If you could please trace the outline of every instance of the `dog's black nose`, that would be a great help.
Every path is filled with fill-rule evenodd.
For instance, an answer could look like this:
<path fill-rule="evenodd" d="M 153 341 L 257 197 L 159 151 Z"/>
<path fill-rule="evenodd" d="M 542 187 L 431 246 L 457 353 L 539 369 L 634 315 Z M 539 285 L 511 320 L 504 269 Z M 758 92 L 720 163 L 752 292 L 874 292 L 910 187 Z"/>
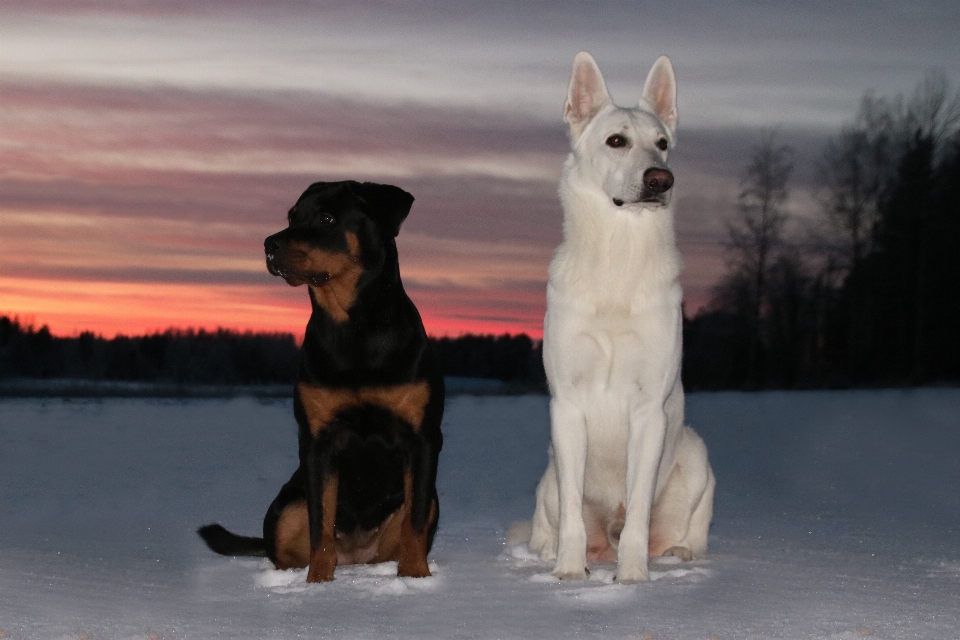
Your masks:
<path fill-rule="evenodd" d="M 655 194 L 663 193 L 670 189 L 674 182 L 674 177 L 672 173 L 666 169 L 656 168 L 650 168 L 643 174 L 643 181 L 644 185 L 647 189 Z"/>
<path fill-rule="evenodd" d="M 277 253 L 280 248 L 280 242 L 274 238 L 270 237 L 264 241 L 265 252 L 272 255 Z"/>

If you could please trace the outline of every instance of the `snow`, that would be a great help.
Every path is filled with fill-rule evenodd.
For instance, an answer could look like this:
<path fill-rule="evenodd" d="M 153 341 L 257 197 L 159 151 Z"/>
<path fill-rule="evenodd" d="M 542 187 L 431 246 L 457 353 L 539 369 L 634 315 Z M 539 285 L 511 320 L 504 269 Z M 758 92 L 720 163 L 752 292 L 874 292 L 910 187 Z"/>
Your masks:
<path fill-rule="evenodd" d="M 468 638 L 799 639 L 958 640 L 960 627 L 960 389 L 693 394 L 688 397 L 688 421 L 706 440 L 719 484 L 708 557 L 686 564 L 671 558 L 653 563 L 650 583 L 626 586 L 613 582 L 613 565 L 594 566 L 587 581 L 561 582 L 523 546 L 505 547 L 506 528 L 532 515 L 534 487 L 545 465 L 549 426 L 545 396 L 452 396 L 448 401 L 440 476 L 441 522 L 431 559 L 432 578 L 397 579 L 394 564 L 338 568 L 334 583 L 307 585 L 304 571 L 274 571 L 266 560 L 222 558 L 207 550 L 193 531 L 202 523 L 219 522 L 239 533 L 258 534 L 265 508 L 296 465 L 295 426 L 287 399 L 8 399 L 0 401 L 0 638 L 58 639 L 259 638 Z"/>

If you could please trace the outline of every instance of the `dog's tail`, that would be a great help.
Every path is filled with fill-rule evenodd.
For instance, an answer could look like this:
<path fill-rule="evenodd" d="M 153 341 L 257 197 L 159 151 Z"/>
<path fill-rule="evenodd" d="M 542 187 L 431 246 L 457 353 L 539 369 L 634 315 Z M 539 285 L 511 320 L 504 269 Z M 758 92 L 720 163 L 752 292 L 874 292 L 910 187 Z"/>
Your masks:
<path fill-rule="evenodd" d="M 514 522 L 507 532 L 505 541 L 508 546 L 514 546 L 527 543 L 530 541 L 532 534 L 532 521 L 522 521 Z"/>
<path fill-rule="evenodd" d="M 242 536 L 234 534 L 218 524 L 209 524 L 199 528 L 197 532 L 211 550 L 219 554 L 229 556 L 244 556 L 267 557 L 266 545 L 263 538 Z"/>

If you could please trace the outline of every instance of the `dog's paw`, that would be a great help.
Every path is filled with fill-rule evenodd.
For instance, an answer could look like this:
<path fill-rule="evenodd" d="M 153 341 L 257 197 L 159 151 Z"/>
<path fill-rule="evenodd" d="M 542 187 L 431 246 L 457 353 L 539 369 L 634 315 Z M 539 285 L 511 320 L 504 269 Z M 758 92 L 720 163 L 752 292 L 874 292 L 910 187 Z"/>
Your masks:
<path fill-rule="evenodd" d="M 541 561 L 545 563 L 556 563 L 557 557 L 555 546 L 548 545 L 538 548 L 531 543 L 530 546 L 530 550 L 538 555 Z"/>
<path fill-rule="evenodd" d="M 580 571 L 561 571 L 555 568 L 552 572 L 553 576 L 561 580 L 586 580 L 590 572 L 585 568 Z"/>
<path fill-rule="evenodd" d="M 683 561 L 688 562 L 694 559 L 693 553 L 688 548 L 681 546 L 673 546 L 662 553 L 662 557 L 671 556 L 676 557 Z"/>
<path fill-rule="evenodd" d="M 558 561 L 551 574 L 561 580 L 585 580 L 589 574 L 589 571 L 584 560 L 576 560 L 574 561 Z"/>
<path fill-rule="evenodd" d="M 614 580 L 619 583 L 624 584 L 630 584 L 649 581 L 649 573 L 647 567 L 643 566 L 632 568 L 618 566 Z"/>
<path fill-rule="evenodd" d="M 581 578 L 587 572 L 586 541 L 585 533 L 581 530 L 578 534 L 566 537 L 559 537 L 556 549 L 556 560 L 553 574 L 558 577 L 565 576 L 574 576 Z"/>
<path fill-rule="evenodd" d="M 319 583 L 332 581 L 334 578 L 334 571 L 332 567 L 328 568 L 322 568 L 315 571 L 312 565 L 308 572 L 306 579 L 306 583 Z"/>
<path fill-rule="evenodd" d="M 336 554 L 322 549 L 318 549 L 311 554 L 306 580 L 307 583 L 313 583 L 328 582 L 334 580 L 334 571 L 337 564 L 337 558 Z"/>
<path fill-rule="evenodd" d="M 528 544 L 530 551 L 538 555 L 540 560 L 545 563 L 555 563 L 557 560 L 557 547 L 556 540 L 549 540 L 542 536 L 533 535 Z"/>
<path fill-rule="evenodd" d="M 398 563 L 398 577 L 405 577 L 418 578 L 431 577 L 431 573 L 425 558 L 422 562 L 402 562 Z"/>

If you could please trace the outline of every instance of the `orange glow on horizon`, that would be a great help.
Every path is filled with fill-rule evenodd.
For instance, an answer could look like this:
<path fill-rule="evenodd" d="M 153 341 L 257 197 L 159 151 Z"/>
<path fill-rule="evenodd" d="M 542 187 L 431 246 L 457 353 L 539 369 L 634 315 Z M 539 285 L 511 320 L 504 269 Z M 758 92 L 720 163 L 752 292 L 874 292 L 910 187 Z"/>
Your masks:
<path fill-rule="evenodd" d="M 56 336 L 76 336 L 86 330 L 108 338 L 120 335 L 142 335 L 173 329 L 215 330 L 221 328 L 243 332 L 290 333 L 300 340 L 310 312 L 305 289 L 274 285 L 155 284 L 68 281 L 0 277 L 0 315 L 16 318 L 23 324 L 37 328 L 45 325 Z M 429 335 L 437 337 L 454 337 L 464 334 L 526 334 L 538 340 L 542 333 L 542 313 L 508 314 L 503 318 L 491 318 L 481 299 L 472 304 L 468 299 L 462 306 L 418 302 L 418 307 Z M 438 294 L 430 293 L 425 298 L 435 299 Z"/>

